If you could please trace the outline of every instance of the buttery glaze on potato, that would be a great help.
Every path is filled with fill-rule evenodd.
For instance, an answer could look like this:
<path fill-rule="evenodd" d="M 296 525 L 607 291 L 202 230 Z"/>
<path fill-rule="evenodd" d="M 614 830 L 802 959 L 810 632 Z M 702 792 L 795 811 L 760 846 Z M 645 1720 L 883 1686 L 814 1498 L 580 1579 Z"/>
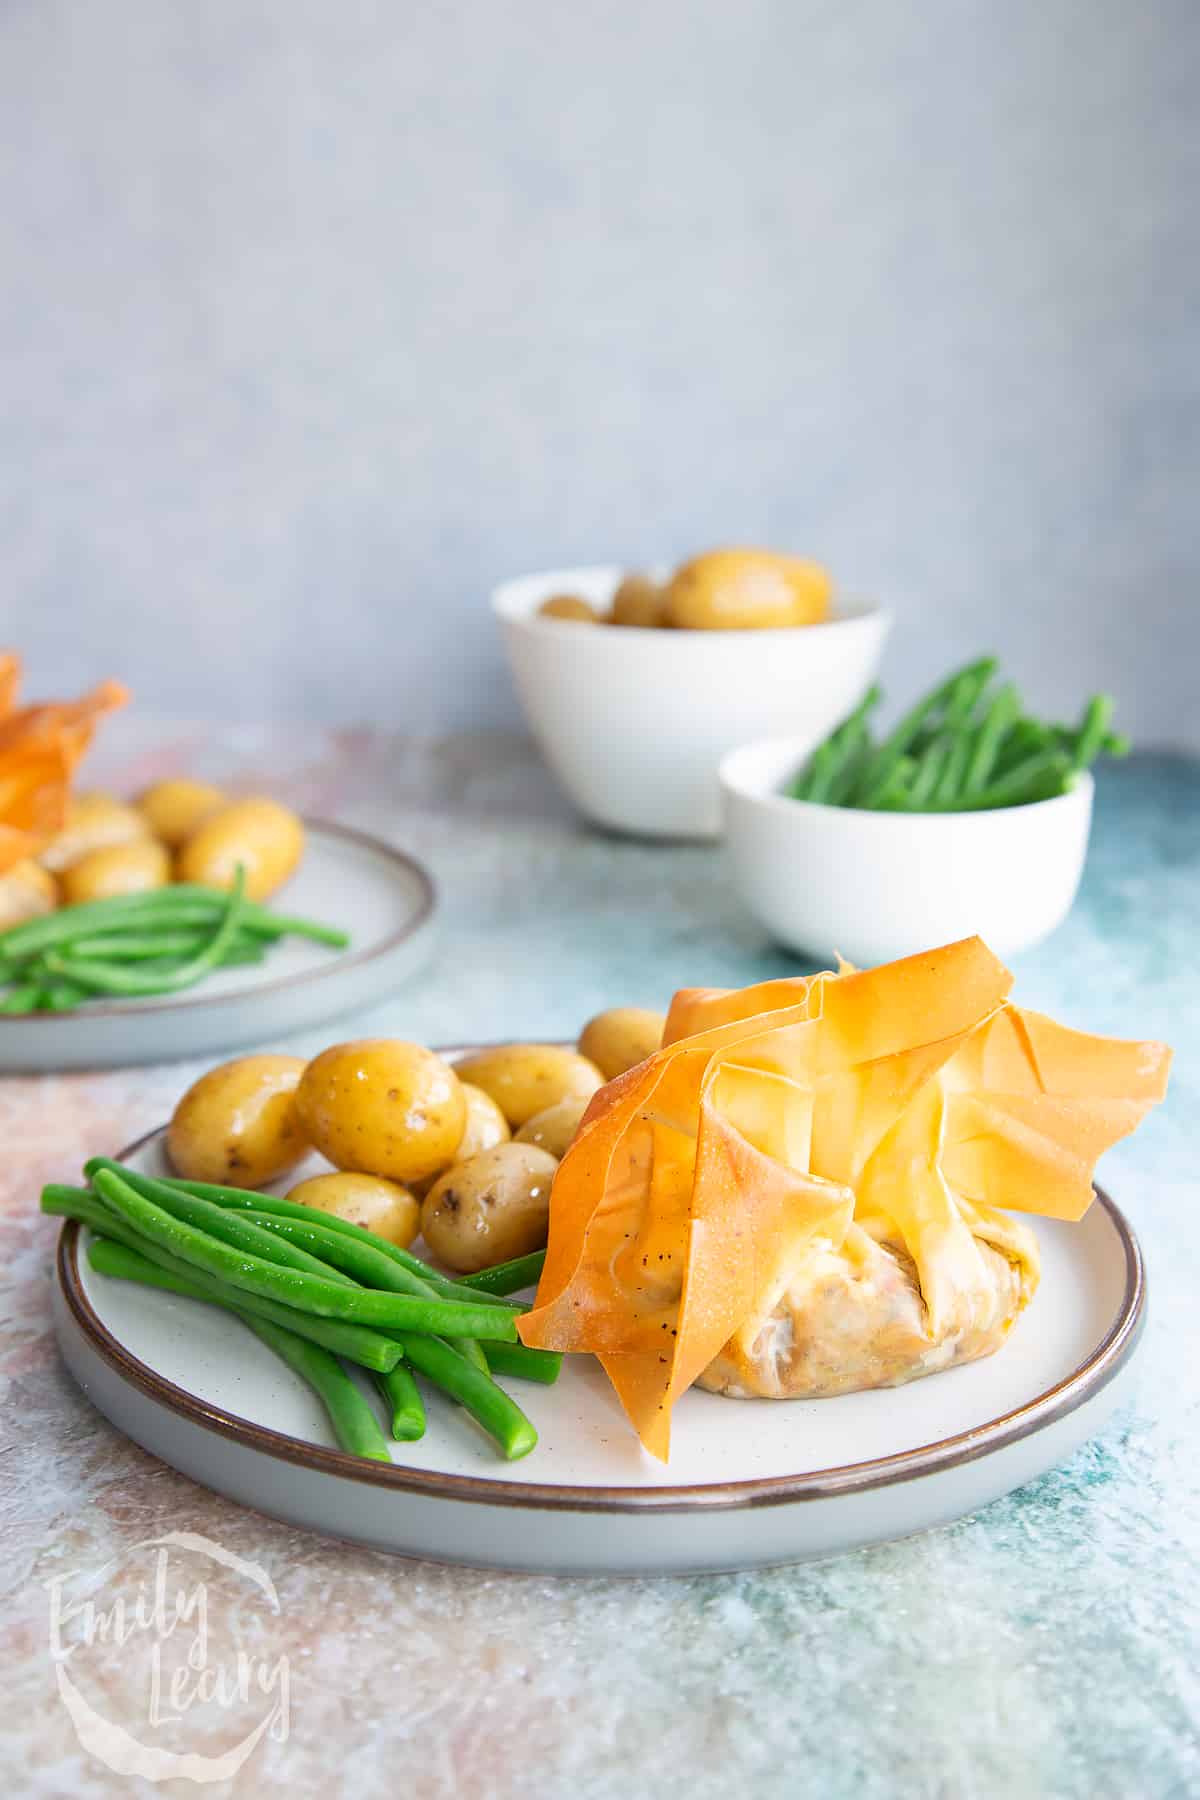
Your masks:
<path fill-rule="evenodd" d="M 457 1272 L 469 1273 L 541 1248 L 547 1242 L 550 1194 L 558 1160 L 533 1144 L 505 1143 L 456 1164 L 433 1185 L 422 1206 L 421 1225 L 423 1238 L 436 1259 Z"/>
<path fill-rule="evenodd" d="M 599 1068 L 606 1081 L 614 1079 L 656 1052 L 661 1046 L 665 1015 L 652 1010 L 634 1007 L 617 1007 L 601 1012 L 588 1021 L 579 1037 L 578 1050 Z"/>
<path fill-rule="evenodd" d="M 38 858 L 42 866 L 53 873 L 60 873 L 89 852 L 150 837 L 150 827 L 140 811 L 118 800 L 111 794 L 98 790 L 78 794 L 69 801 L 66 823 Z"/>
<path fill-rule="evenodd" d="M 402 1248 L 408 1248 L 420 1229 L 420 1202 L 405 1186 L 376 1175 L 345 1171 L 318 1175 L 300 1182 L 288 1192 L 288 1199 L 359 1226 Z"/>
<path fill-rule="evenodd" d="M 164 845 L 151 837 L 91 850 L 63 870 L 60 880 L 63 903 L 70 905 L 149 891 L 165 886 L 170 878 L 170 857 Z"/>
<path fill-rule="evenodd" d="M 305 1068 L 302 1058 L 267 1054 L 236 1059 L 207 1072 L 188 1089 L 177 1105 L 168 1128 L 167 1153 L 173 1167 L 183 1178 L 255 1189 L 288 1173 L 304 1156 L 308 1147 L 295 1108 L 296 1091 Z"/>
<path fill-rule="evenodd" d="M 530 1118 L 515 1134 L 515 1141 L 537 1146 L 560 1160 L 577 1133 L 579 1125 L 590 1102 L 588 1097 L 568 1096 Z"/>
<path fill-rule="evenodd" d="M 481 1088 L 495 1101 L 514 1131 L 525 1124 L 531 1117 L 568 1096 L 589 1098 L 604 1082 L 596 1065 L 576 1052 L 555 1045 L 517 1043 L 487 1048 L 455 1064 L 460 1078 Z"/>
<path fill-rule="evenodd" d="M 595 624 L 601 622 L 601 616 L 595 607 L 580 596 L 563 594 L 551 596 L 538 608 L 540 616 Z"/>
<path fill-rule="evenodd" d="M 138 796 L 136 805 L 154 836 L 170 848 L 178 849 L 193 835 L 203 821 L 227 803 L 227 797 L 220 789 L 210 784 L 185 778 L 171 778 L 152 785 Z"/>
<path fill-rule="evenodd" d="M 238 863 L 245 869 L 247 897 L 258 902 L 269 898 L 287 881 L 301 860 L 305 839 L 303 824 L 296 813 L 267 797 L 252 797 L 228 803 L 204 819 L 179 852 L 177 870 L 178 879 L 224 889 L 232 887 Z"/>
<path fill-rule="evenodd" d="M 301 1127 L 309 1140 L 336 1168 L 379 1175 L 404 1185 L 434 1175 L 451 1164 L 467 1124 L 467 1103 L 457 1073 L 439 1055 L 417 1044 L 391 1039 L 366 1039 L 332 1046 L 309 1063 L 300 1082 L 296 1102 Z"/>

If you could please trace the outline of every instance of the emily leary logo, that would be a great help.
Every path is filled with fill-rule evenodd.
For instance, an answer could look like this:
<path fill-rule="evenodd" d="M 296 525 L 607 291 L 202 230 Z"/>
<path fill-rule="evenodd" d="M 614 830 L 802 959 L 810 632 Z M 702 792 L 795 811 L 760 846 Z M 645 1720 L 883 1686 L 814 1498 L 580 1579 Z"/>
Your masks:
<path fill-rule="evenodd" d="M 261 1636 L 262 1612 L 280 1616 L 279 1597 L 266 1570 L 198 1534 L 179 1532 L 143 1540 L 98 1572 L 57 1577 L 45 1584 L 50 1597 L 50 1651 L 59 1692 L 82 1746 L 115 1773 L 157 1782 L 180 1777 L 201 1785 L 231 1779 L 266 1737 L 286 1743 L 290 1725 L 290 1669 L 286 1655 L 268 1658 L 236 1640 Z M 236 1614 L 238 1628 L 221 1627 L 218 1615 Z M 247 1727 L 232 1745 L 224 1740 L 242 1724 Z"/>

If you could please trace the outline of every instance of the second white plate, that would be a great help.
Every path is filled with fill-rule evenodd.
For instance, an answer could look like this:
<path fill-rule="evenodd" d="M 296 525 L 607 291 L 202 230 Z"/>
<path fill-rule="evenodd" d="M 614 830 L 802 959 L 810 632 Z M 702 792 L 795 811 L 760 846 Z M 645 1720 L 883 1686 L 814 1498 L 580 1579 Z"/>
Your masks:
<path fill-rule="evenodd" d="M 159 998 L 91 1003 L 71 1013 L 0 1017 L 0 1072 L 16 1073 L 114 1067 L 191 1058 L 282 1037 L 381 1000 L 423 963 L 431 945 L 434 892 L 430 877 L 418 862 L 375 837 L 347 827 L 309 819 L 305 855 L 296 874 L 270 905 L 281 913 L 305 917 L 348 931 L 352 942 L 341 952 L 298 938 L 284 939 L 261 965 L 218 971 L 192 991 Z"/>

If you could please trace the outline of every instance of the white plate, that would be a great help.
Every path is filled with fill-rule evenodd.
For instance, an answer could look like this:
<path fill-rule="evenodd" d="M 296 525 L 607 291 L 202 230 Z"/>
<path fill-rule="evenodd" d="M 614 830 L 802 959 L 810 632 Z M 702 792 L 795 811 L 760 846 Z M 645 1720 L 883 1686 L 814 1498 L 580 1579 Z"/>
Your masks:
<path fill-rule="evenodd" d="M 1081 1225 L 1036 1221 L 1044 1261 L 1042 1289 L 1003 1350 L 990 1359 L 893 1389 L 808 1402 L 740 1402 L 692 1389 L 675 1409 L 671 1462 L 664 1467 L 642 1452 L 605 1377 L 591 1357 L 568 1357 L 556 1387 L 507 1382 L 540 1431 L 536 1451 L 516 1465 L 504 1464 L 466 1415 L 429 1394 L 427 1434 L 417 1444 L 393 1445 L 391 1468 L 337 1451 L 315 1397 L 255 1337 L 215 1309 L 96 1274 L 87 1263 L 85 1233 L 68 1223 L 60 1239 L 55 1304 L 58 1335 L 67 1364 L 86 1393 L 117 1427 L 180 1471 L 235 1500 L 302 1526 L 409 1555 L 506 1569 L 623 1574 L 732 1569 L 801 1560 L 910 1534 L 961 1516 L 1050 1469 L 1099 1429 L 1120 1399 L 1145 1312 L 1145 1281 L 1137 1242 L 1118 1208 L 1102 1193 Z M 126 1153 L 124 1159 L 157 1174 L 166 1172 L 158 1132 Z"/>
<path fill-rule="evenodd" d="M 422 865 L 379 839 L 351 828 L 306 819 L 307 843 L 300 869 L 270 905 L 277 911 L 341 927 L 350 934 L 351 945 L 341 953 L 298 938 L 283 939 L 261 965 L 217 971 L 193 991 L 174 996 L 117 1002 L 93 1002 L 69 1014 L 0 1017 L 0 1070 L 7 1073 L 112 1067 L 189 1058 L 284 1036 L 381 1000 L 422 964 L 430 948 L 434 890 Z"/>

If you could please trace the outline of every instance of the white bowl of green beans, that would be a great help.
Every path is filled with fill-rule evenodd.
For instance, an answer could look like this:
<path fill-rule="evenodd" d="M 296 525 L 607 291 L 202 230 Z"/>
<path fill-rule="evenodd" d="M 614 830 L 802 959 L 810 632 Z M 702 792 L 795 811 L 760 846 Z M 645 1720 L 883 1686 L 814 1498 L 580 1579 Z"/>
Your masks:
<path fill-rule="evenodd" d="M 818 745 L 809 737 L 771 738 L 748 744 L 727 755 L 720 768 L 728 856 L 735 885 L 749 909 L 780 944 L 826 962 L 839 953 L 855 963 L 873 964 L 978 933 L 1002 956 L 1042 941 L 1064 920 L 1076 896 L 1086 857 L 1094 788 L 1090 765 L 1098 755 L 1121 755 L 1129 745 L 1111 730 L 1111 700 L 1093 695 L 1077 724 L 1056 724 L 1027 717 L 1011 684 L 996 682 L 995 660 L 984 657 L 940 682 L 884 734 L 873 735 L 871 722 L 882 697 L 876 688 Z"/>

